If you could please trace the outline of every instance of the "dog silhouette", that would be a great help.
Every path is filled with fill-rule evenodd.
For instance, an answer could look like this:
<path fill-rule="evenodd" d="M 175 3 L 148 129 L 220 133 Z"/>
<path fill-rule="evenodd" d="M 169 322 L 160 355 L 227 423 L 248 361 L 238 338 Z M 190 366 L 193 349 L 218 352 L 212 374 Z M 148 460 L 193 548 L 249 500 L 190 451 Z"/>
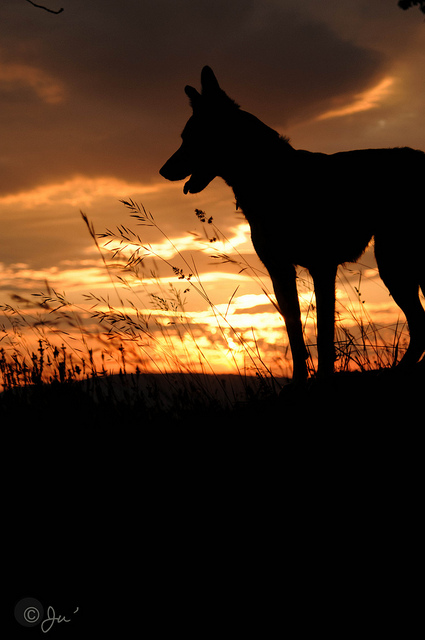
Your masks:
<path fill-rule="evenodd" d="M 221 88 L 211 68 L 205 66 L 201 73 L 202 94 L 189 85 L 184 88 L 194 110 L 182 133 L 182 144 L 159 171 L 164 178 L 174 181 L 190 177 L 184 186 L 184 194 L 201 192 L 215 177 L 221 177 L 233 190 L 237 202 L 249 223 L 254 248 L 270 274 L 278 304 L 286 325 L 293 359 L 293 380 L 304 380 L 307 376 L 306 357 L 296 281 L 296 264 L 308 268 L 314 283 L 317 313 L 318 375 L 327 376 L 334 371 L 335 282 L 338 266 L 347 262 L 356 262 L 374 237 L 375 255 L 380 275 L 408 322 L 411 343 L 398 366 L 407 367 L 419 362 L 425 350 L 425 312 L 419 296 L 419 286 L 425 292 L 425 214 L 423 198 L 425 175 L 425 152 L 408 148 L 368 149 L 326 154 L 294 149 L 287 139 L 249 113 L 242 110 Z"/>

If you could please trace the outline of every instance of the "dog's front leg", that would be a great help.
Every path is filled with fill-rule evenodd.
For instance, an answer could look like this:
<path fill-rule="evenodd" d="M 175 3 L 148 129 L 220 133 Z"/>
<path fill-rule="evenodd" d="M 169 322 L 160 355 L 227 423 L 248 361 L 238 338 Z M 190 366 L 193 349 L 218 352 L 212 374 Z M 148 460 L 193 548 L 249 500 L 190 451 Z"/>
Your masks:
<path fill-rule="evenodd" d="M 296 280 L 296 271 L 294 266 L 290 264 L 269 272 L 272 279 L 273 285 L 279 308 L 284 319 L 288 335 L 291 348 L 293 363 L 293 381 L 304 381 L 307 377 L 307 373 L 306 360 L 308 356 L 304 341 L 302 328 L 301 317 Z"/>
<path fill-rule="evenodd" d="M 334 340 L 335 310 L 335 282 L 337 270 L 337 266 L 332 266 L 322 267 L 310 271 L 313 278 L 316 298 L 317 318 L 318 371 L 318 375 L 322 377 L 329 376 L 334 372 L 335 352 Z"/>

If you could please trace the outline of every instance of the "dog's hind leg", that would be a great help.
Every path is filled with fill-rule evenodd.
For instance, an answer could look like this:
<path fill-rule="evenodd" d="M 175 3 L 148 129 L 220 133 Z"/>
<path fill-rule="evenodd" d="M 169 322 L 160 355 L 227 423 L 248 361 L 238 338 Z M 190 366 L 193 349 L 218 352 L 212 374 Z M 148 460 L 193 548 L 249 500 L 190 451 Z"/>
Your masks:
<path fill-rule="evenodd" d="M 419 295 L 419 285 L 423 290 L 425 282 L 417 272 L 415 265 L 410 262 L 407 255 L 401 254 L 394 247 L 375 238 L 375 253 L 380 275 L 397 305 L 401 308 L 406 317 L 410 335 L 410 345 L 399 364 L 402 368 L 416 364 L 421 358 L 425 351 L 425 310 L 421 303 Z"/>
<path fill-rule="evenodd" d="M 297 382 L 306 380 L 307 376 L 307 371 L 306 360 L 308 356 L 304 341 L 302 328 L 301 317 L 296 280 L 296 271 L 294 265 L 280 265 L 276 270 L 268 268 L 272 281 L 279 308 L 285 322 L 291 348 L 293 363 L 293 380 Z"/>

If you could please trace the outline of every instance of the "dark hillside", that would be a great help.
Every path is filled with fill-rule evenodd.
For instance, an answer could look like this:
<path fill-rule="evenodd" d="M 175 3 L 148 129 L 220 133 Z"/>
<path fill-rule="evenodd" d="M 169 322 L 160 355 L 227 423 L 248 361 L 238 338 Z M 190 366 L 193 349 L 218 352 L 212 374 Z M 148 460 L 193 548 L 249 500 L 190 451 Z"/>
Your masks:
<path fill-rule="evenodd" d="M 419 427 L 424 424 L 424 406 L 425 378 L 423 366 L 418 366 L 410 373 L 400 373 L 396 370 L 338 373 L 328 380 L 309 380 L 306 385 L 294 386 L 282 378 L 276 379 L 230 375 L 175 374 L 161 375 L 149 374 L 99 377 L 77 382 L 44 384 L 11 389 L 0 395 L 0 413 L 3 425 L 8 430 L 25 426 L 41 430 L 47 427 L 69 430 L 85 427 L 88 432 L 113 428 L 142 430 L 147 427 L 175 426 L 201 429 L 207 427 L 235 429 L 256 429 L 259 433 L 270 428 L 280 428 L 283 434 L 297 425 L 314 426 L 321 431 L 331 425 L 340 427 L 354 426 L 360 430 L 367 428 Z"/>

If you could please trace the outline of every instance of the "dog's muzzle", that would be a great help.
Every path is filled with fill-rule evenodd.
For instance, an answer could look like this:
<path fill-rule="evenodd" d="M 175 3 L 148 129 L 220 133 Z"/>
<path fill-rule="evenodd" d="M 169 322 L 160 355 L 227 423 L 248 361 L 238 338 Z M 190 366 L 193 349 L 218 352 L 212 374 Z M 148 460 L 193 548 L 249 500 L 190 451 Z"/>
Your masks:
<path fill-rule="evenodd" d="M 214 179 L 215 175 L 204 173 L 199 172 L 195 171 L 190 178 L 185 184 L 183 190 L 185 194 L 189 193 L 194 194 L 198 193 L 201 191 Z"/>

